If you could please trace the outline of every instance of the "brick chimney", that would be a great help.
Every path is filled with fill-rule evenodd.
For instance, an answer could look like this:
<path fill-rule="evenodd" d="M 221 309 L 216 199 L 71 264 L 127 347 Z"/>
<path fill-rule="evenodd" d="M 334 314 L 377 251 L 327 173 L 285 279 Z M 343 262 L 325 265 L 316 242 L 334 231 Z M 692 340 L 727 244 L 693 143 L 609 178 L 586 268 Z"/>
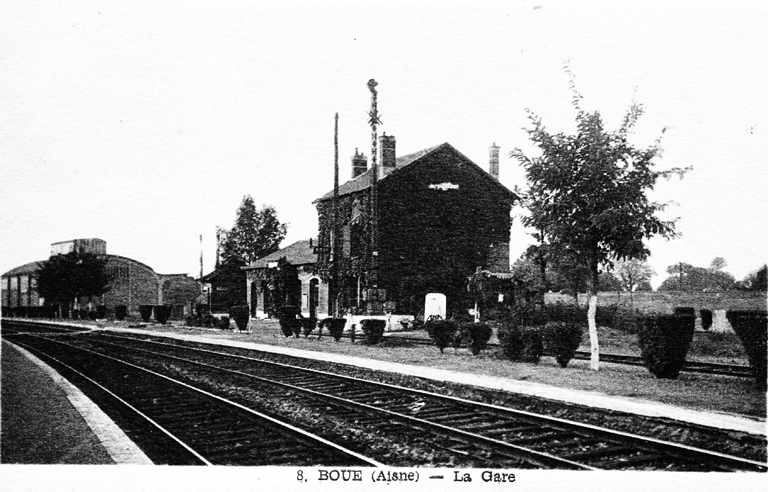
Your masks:
<path fill-rule="evenodd" d="M 494 142 L 492 146 L 489 147 L 489 172 L 494 178 L 499 179 L 499 153 L 500 147 L 498 146 Z"/>
<path fill-rule="evenodd" d="M 355 154 L 352 158 L 352 179 L 356 178 L 367 171 L 367 159 L 363 154 L 359 154 L 357 147 L 355 150 Z"/>
<path fill-rule="evenodd" d="M 385 132 L 380 138 L 380 161 L 379 165 L 381 169 L 380 176 L 385 176 L 395 169 L 396 165 L 396 138 L 393 136 L 387 136 Z"/>

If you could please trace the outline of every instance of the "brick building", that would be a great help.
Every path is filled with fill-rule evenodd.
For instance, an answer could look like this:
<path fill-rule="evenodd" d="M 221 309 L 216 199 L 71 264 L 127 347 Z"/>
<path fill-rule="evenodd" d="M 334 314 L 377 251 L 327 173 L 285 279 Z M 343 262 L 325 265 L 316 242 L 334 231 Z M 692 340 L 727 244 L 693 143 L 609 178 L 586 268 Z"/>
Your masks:
<path fill-rule="evenodd" d="M 135 260 L 125 257 L 106 253 L 106 242 L 96 238 L 88 238 L 52 243 L 50 255 L 65 254 L 73 251 L 93 253 L 107 259 L 106 270 L 112 277 L 110 291 L 91 300 L 93 306 L 103 305 L 112 311 L 116 305 L 126 305 L 130 315 L 139 315 L 139 305 L 174 305 L 174 311 L 177 316 L 191 313 L 190 304 L 199 292 L 199 286 L 193 278 L 185 274 L 159 274 L 147 265 Z M 0 286 L 2 290 L 2 304 L 4 315 L 9 312 L 25 314 L 24 308 L 42 306 L 45 301 L 37 294 L 37 273 L 46 260 L 42 260 L 17 267 L 3 274 L 0 280 Z M 82 300 L 77 308 L 88 309 L 87 300 Z"/>
<path fill-rule="evenodd" d="M 376 315 L 387 313 L 415 315 L 423 308 L 424 296 L 430 292 L 442 292 L 448 296 L 449 309 L 463 309 L 468 277 L 479 268 L 493 272 L 509 272 L 511 207 L 520 198 L 497 181 L 499 148 L 494 144 L 490 149 L 488 173 L 449 144 L 445 143 L 397 158 L 395 137 L 383 135 L 380 140 L 381 155 L 375 187 L 375 208 L 373 197 L 373 170 L 368 168 L 366 157 L 356 151 L 352 158 L 351 179 L 338 187 L 337 241 L 334 247 L 333 190 L 313 202 L 318 210 L 319 230 L 317 241 L 301 241 L 248 266 L 249 301 L 253 315 L 266 315 L 263 299 L 268 297 L 267 265 L 281 259 L 285 265 L 297 267 L 297 281 L 293 285 L 292 302 L 300 301 L 303 314 L 330 315 L 336 301 L 342 313 Z M 338 271 L 337 282 L 333 282 L 334 270 Z"/>

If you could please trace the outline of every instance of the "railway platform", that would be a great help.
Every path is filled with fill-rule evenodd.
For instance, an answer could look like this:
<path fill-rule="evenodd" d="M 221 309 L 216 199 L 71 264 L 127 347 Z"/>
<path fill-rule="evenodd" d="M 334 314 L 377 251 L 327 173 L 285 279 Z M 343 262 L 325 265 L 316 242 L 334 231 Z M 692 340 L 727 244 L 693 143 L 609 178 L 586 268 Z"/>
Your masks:
<path fill-rule="evenodd" d="M 7 342 L 3 342 L 0 357 L 2 416 L 0 423 L 0 463 L 7 464 L 152 464 L 145 454 L 94 404 L 79 390 L 34 355 Z"/>

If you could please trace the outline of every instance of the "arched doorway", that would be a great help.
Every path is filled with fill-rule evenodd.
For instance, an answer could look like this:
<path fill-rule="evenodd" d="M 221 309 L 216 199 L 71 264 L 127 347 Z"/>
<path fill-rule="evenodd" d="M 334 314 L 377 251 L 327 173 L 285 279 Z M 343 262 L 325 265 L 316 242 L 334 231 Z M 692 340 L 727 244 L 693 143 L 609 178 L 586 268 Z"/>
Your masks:
<path fill-rule="evenodd" d="M 309 317 L 317 319 L 317 308 L 319 301 L 319 279 L 311 279 L 309 283 Z"/>

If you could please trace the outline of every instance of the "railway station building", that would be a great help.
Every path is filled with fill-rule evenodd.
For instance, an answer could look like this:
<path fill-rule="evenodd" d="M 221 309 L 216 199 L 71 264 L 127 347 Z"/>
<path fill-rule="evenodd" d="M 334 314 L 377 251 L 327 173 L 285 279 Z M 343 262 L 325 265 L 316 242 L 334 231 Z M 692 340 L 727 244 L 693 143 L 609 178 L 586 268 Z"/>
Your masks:
<path fill-rule="evenodd" d="M 300 241 L 247 266 L 250 312 L 257 317 L 274 315 L 268 307 L 270 295 L 281 294 L 275 279 L 280 278 L 285 289 L 284 301 L 301 306 L 303 316 L 329 316 L 334 310 L 334 301 L 344 315 L 416 315 L 423 306 L 425 294 L 443 291 L 448 297 L 449 311 L 458 298 L 466 294 L 466 279 L 479 268 L 496 273 L 509 273 L 511 208 L 520 198 L 499 182 L 499 147 L 494 144 L 489 148 L 489 171 L 485 170 L 447 143 L 396 158 L 396 138 L 385 134 L 379 138 L 380 157 L 375 178 L 365 156 L 356 150 L 352 157 L 351 178 L 339 186 L 337 202 L 332 190 L 314 201 L 318 214 L 318 239 Z M 293 280 L 284 280 L 288 272 Z M 337 208 L 334 221 L 334 202 Z"/>
<path fill-rule="evenodd" d="M 107 259 L 106 270 L 112 277 L 109 292 L 90 301 L 93 306 L 106 306 L 109 313 L 113 313 L 116 305 L 126 305 L 128 314 L 139 316 L 139 305 L 173 305 L 175 317 L 191 314 L 192 303 L 199 293 L 199 284 L 191 277 L 185 274 L 159 274 L 146 264 L 133 259 L 117 255 L 107 254 L 105 241 L 97 238 L 84 238 L 52 243 L 51 248 L 51 256 L 58 254 L 66 254 L 73 251 L 93 253 Z M 2 274 L 1 280 L 3 315 L 11 314 L 24 316 L 30 311 L 25 308 L 43 306 L 45 301 L 37 292 L 37 275 L 46 260 L 41 260 L 22 265 Z M 88 309 L 87 300 L 81 300 L 78 309 Z"/>

